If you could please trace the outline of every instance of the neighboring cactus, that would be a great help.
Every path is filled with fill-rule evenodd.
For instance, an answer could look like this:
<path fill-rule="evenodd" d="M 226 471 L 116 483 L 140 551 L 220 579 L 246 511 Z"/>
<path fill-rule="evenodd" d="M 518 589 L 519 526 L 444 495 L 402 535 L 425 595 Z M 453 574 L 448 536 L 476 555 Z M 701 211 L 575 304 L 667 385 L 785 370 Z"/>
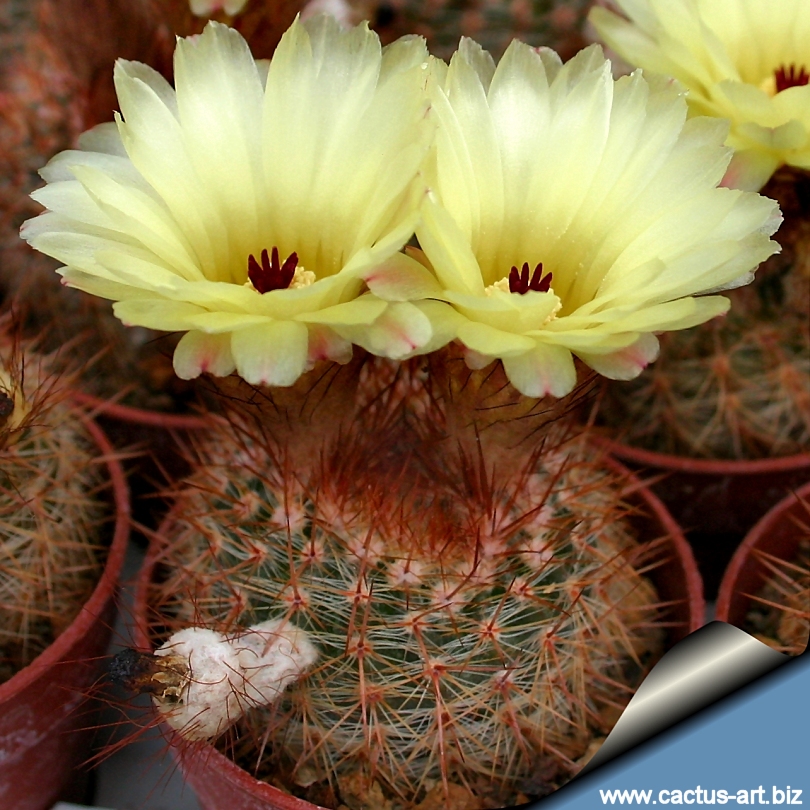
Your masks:
<path fill-rule="evenodd" d="M 105 552 L 99 545 L 99 529 L 104 520 L 103 468 L 97 461 L 97 451 L 75 408 L 68 404 L 57 380 L 49 375 L 46 360 L 29 352 L 24 360 L 18 351 L 3 350 L 0 356 L 0 683 L 28 664 L 69 625 L 91 593 L 103 566 Z"/>
<path fill-rule="evenodd" d="M 617 479 L 580 438 L 567 439 L 566 421 L 538 412 L 544 430 L 530 442 L 522 418 L 509 424 L 507 407 L 497 416 L 484 402 L 495 389 L 507 390 L 502 373 L 464 371 L 465 381 L 443 379 L 434 357 L 429 372 L 417 362 L 402 365 L 396 379 L 372 366 L 362 378 L 363 417 L 329 424 L 346 409 L 333 407 L 329 393 L 306 397 L 317 404 L 287 442 L 287 417 L 301 412 L 291 405 L 282 415 L 239 418 L 212 433 L 199 448 L 198 467 L 178 496 L 162 538 L 158 578 L 149 592 L 154 638 L 169 656 L 178 649 L 172 631 L 199 625 L 223 633 L 238 652 L 247 629 L 263 621 L 290 632 L 304 632 L 318 659 L 299 670 L 300 680 L 271 708 L 250 710 L 238 723 L 237 762 L 288 790 L 320 804 L 359 806 L 358 794 L 378 795 L 396 807 L 413 807 L 427 796 L 443 807 L 463 798 L 465 807 L 497 807 L 547 793 L 573 773 L 594 737 L 606 733 L 661 649 L 660 606 L 652 586 L 633 567 L 650 564 L 650 554 L 634 542 Z M 184 711 L 182 683 L 198 683 L 193 657 L 171 675 L 162 670 L 151 692 L 170 723 L 192 740 L 212 718 Z M 244 709 L 257 704 L 234 664 L 232 678 Z M 227 705 L 219 694 L 205 712 L 220 712 Z M 166 679 L 179 676 L 180 691 L 165 689 Z M 464 422 L 476 409 L 484 416 L 482 424 Z M 216 729 L 237 720 L 232 709 Z M 465 407 L 448 393 L 463 391 Z M 509 429 L 521 445 L 506 442 Z"/>
<path fill-rule="evenodd" d="M 107 350 L 88 369 L 83 385 L 88 391 L 104 398 L 120 398 L 131 404 L 168 410 L 177 407 L 171 397 L 178 387 L 171 374 L 171 346 L 166 349 L 165 340 L 153 346 L 146 330 L 125 330 L 113 316 L 109 303 L 63 287 L 55 270 L 59 263 L 30 249 L 18 236 L 21 223 L 42 209 L 27 195 L 43 183 L 37 171 L 57 152 L 74 147 L 81 132 L 100 121 L 111 120 L 116 104 L 112 83 L 112 66 L 116 57 L 137 56 L 161 68 L 169 63 L 163 48 L 171 52 L 170 32 L 160 30 L 145 4 L 116 0 L 59 0 L 58 6 L 50 0 L 10 0 L 6 4 L 7 17 L 0 21 L 0 114 L 4 122 L 0 136 L 0 295 L 4 309 L 14 308 L 23 321 L 27 334 L 40 336 L 39 344 L 44 351 L 63 349 L 59 355 L 65 366 L 76 365 L 69 355 L 87 360 L 103 349 Z M 63 348 L 67 340 L 72 342 L 70 353 Z"/>
<path fill-rule="evenodd" d="M 26 334 L 41 336 L 42 349 L 52 351 L 72 340 L 72 351 L 60 353 L 68 365 L 97 356 L 96 362 L 87 364 L 81 387 L 89 393 L 129 405 L 164 411 L 184 411 L 195 398 L 193 387 L 175 377 L 170 360 L 177 340 L 141 328 L 125 329 L 113 315 L 110 303 L 64 287 L 56 271 L 60 263 L 32 250 L 18 237 L 21 224 L 42 210 L 28 195 L 43 183 L 38 172 L 58 151 L 75 148 L 81 132 L 111 119 L 118 106 L 113 85 L 113 64 L 117 58 L 141 60 L 170 77 L 175 34 L 200 33 L 206 21 L 193 15 L 188 0 L 7 0 L 0 16 L 0 198 L 0 304 L 5 310 L 12 306 L 25 320 Z M 235 22 L 260 56 L 268 56 L 302 3 L 297 0 L 253 2 Z"/>
<path fill-rule="evenodd" d="M 593 0 L 461 0 L 432 0 L 426 3 L 415 0 L 349 0 L 349 5 L 358 8 L 360 18 L 368 16 L 385 41 L 410 33 L 425 36 L 431 53 L 448 60 L 463 36 L 474 38 L 498 60 L 513 38 L 520 39 L 535 47 L 551 47 L 567 59 L 587 44 L 583 31 L 588 12 L 593 4 Z"/>
<path fill-rule="evenodd" d="M 801 540 L 796 558 L 790 561 L 778 559 L 770 555 L 759 554 L 761 564 L 770 572 L 766 584 L 755 597 L 746 619 L 746 629 L 766 644 L 789 655 L 798 655 L 804 653 L 810 642 L 810 526 L 804 526 L 805 533 Z"/>
<path fill-rule="evenodd" d="M 739 459 L 790 455 L 806 451 L 810 444 L 810 328 L 807 316 L 784 312 L 779 318 L 756 320 L 734 310 L 735 294 L 729 315 L 693 329 L 661 336 L 661 357 L 635 381 L 608 384 L 600 416 L 618 436 L 632 445 L 670 454 L 712 458 Z"/>
<path fill-rule="evenodd" d="M 661 355 L 640 377 L 629 382 L 606 382 L 600 417 L 622 440 L 634 446 L 677 455 L 726 459 L 748 459 L 805 453 L 810 445 L 810 224 L 810 180 L 805 175 L 783 169 L 762 192 L 779 200 L 786 220 L 776 237 L 784 251 L 763 264 L 751 286 L 730 292 L 731 310 L 727 315 L 688 330 L 661 335 Z"/>

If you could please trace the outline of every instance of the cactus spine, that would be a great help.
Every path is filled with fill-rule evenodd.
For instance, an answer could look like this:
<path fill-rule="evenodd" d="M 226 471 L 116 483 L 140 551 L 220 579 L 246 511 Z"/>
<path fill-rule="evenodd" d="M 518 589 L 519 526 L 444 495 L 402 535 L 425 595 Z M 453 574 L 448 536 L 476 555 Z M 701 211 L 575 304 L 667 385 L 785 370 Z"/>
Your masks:
<path fill-rule="evenodd" d="M 566 0 L 557 3 L 552 0 L 469 0 L 463 3 L 456 0 L 432 0 L 426 3 L 413 0 L 391 0 L 387 2 L 364 0 L 349 0 L 349 5 L 361 8 L 358 18 L 369 15 L 386 41 L 404 34 L 417 34 L 425 37 L 432 54 L 449 60 L 462 36 L 474 38 L 497 59 L 513 39 L 520 39 L 533 46 L 551 47 L 567 59 L 586 44 L 583 32 L 588 11 L 594 0 Z"/>
<path fill-rule="evenodd" d="M 24 361 L 18 353 L 5 351 L 0 363 L 0 568 L 0 683 L 31 662 L 68 626 L 91 593 L 103 565 L 103 551 L 98 545 L 98 532 L 105 515 L 102 490 L 103 471 L 95 460 L 94 446 L 75 409 L 65 401 L 57 380 L 48 377 L 45 360 L 29 352 Z"/>
<path fill-rule="evenodd" d="M 768 580 L 757 596 L 746 618 L 747 629 L 762 641 L 777 650 L 790 655 L 800 655 L 806 650 L 810 641 L 810 527 L 805 526 L 795 560 L 788 561 L 761 554 L 760 562 L 769 572 Z"/>
<path fill-rule="evenodd" d="M 777 174 L 761 193 L 779 199 L 786 220 L 776 236 L 784 250 L 762 265 L 752 285 L 730 292 L 731 311 L 725 316 L 694 328 L 661 336 L 661 357 L 634 381 L 606 383 L 600 418 L 628 444 L 670 454 L 723 459 L 748 459 L 804 453 L 810 445 L 810 231 L 810 179 L 802 173 L 784 171 Z"/>
<path fill-rule="evenodd" d="M 468 807 L 498 807 L 548 792 L 573 773 L 594 736 L 606 733 L 660 649 L 659 602 L 651 585 L 633 568 L 641 553 L 629 530 L 620 487 L 581 439 L 568 439 L 564 420 L 545 422 L 542 439 L 509 446 L 504 433 L 525 437 L 525 428 L 482 405 L 484 423 L 465 426 L 472 399 L 504 389 L 479 371 L 438 391 L 430 383 L 442 375 L 407 363 L 398 377 L 369 398 L 375 373 L 363 381 L 364 411 L 335 428 L 322 425 L 336 412 L 327 395 L 301 436 L 329 436 L 314 444 L 287 440 L 273 420 L 242 418 L 218 430 L 200 447 L 198 468 L 177 498 L 160 558 L 165 577 L 153 586 L 150 601 L 160 627 L 155 641 L 192 624 L 235 637 L 259 621 L 304 630 L 319 654 L 313 666 L 273 707 L 249 712 L 238 724 L 237 761 L 315 803 L 361 807 L 363 794 L 384 796 L 395 807 L 413 807 L 428 797 L 445 807 L 463 797 Z"/>

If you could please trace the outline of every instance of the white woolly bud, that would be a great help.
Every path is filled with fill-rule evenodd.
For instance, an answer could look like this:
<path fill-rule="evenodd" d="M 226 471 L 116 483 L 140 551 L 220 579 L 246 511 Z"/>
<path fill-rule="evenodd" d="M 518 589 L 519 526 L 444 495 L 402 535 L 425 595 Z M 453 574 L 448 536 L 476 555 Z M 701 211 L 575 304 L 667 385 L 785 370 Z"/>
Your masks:
<path fill-rule="evenodd" d="M 234 640 L 245 681 L 246 692 L 244 696 L 254 706 L 271 705 L 286 687 L 298 680 L 317 658 L 317 651 L 310 641 L 306 632 L 290 624 L 279 621 L 267 621 L 250 627 L 248 632 Z"/>
<path fill-rule="evenodd" d="M 303 676 L 317 658 L 317 652 L 304 631 L 287 622 L 266 621 L 249 628 L 246 632 L 230 638 L 216 631 L 196 627 L 186 628 L 174 634 L 155 653 L 166 665 L 166 674 L 152 680 L 163 685 L 153 696 L 153 701 L 167 723 L 188 740 L 214 739 L 236 721 L 250 708 L 269 705 L 277 700 L 285 688 Z"/>

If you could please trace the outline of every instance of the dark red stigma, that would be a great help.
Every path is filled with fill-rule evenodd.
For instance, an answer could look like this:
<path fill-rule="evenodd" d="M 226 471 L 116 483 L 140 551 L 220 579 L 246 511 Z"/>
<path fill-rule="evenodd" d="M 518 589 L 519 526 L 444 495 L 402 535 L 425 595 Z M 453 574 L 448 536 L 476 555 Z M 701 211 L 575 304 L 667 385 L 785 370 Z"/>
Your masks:
<path fill-rule="evenodd" d="M 776 92 L 778 93 L 793 86 L 804 86 L 810 83 L 810 75 L 804 66 L 797 69 L 794 63 L 789 66 L 781 66 L 775 72 Z"/>
<path fill-rule="evenodd" d="M 530 290 L 540 292 L 548 292 L 552 281 L 552 273 L 550 272 L 543 276 L 543 264 L 539 263 L 535 268 L 530 280 L 530 267 L 528 262 L 525 261 L 520 272 L 516 266 L 512 266 L 509 276 L 509 288 L 511 293 L 525 294 Z"/>
<path fill-rule="evenodd" d="M 284 262 L 280 265 L 278 247 L 272 247 L 272 260 L 268 255 L 267 249 L 263 249 L 261 255 L 261 266 L 252 253 L 248 259 L 248 278 L 256 290 L 262 294 L 275 290 L 288 288 L 293 279 L 298 261 L 297 253 L 291 253 Z"/>

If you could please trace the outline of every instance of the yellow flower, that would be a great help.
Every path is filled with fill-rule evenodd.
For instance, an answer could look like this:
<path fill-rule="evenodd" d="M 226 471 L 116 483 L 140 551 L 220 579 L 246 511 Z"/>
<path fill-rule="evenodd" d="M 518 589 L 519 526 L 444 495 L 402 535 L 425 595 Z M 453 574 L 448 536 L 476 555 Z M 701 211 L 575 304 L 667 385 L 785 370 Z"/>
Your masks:
<path fill-rule="evenodd" d="M 755 194 L 717 187 L 731 154 L 723 145 L 726 125 L 706 117 L 686 122 L 686 104 L 676 88 L 663 83 L 652 86 L 639 72 L 615 81 L 598 45 L 587 48 L 563 67 L 555 53 L 513 42 L 496 68 L 490 56 L 471 40 L 464 40 L 448 67 L 439 64 L 431 108 L 438 122 L 432 189 L 416 234 L 443 291 L 439 297 L 453 305 L 438 315 L 467 349 L 468 363 L 479 368 L 499 357 L 512 384 L 527 396 L 564 395 L 576 385 L 573 353 L 598 372 L 614 379 L 631 379 L 658 354 L 657 332 L 690 327 L 727 310 L 727 298 L 693 296 L 748 283 L 757 264 L 779 249 L 769 238 L 781 221 L 775 202 Z"/>
<path fill-rule="evenodd" d="M 731 127 L 727 143 L 736 152 L 724 184 L 757 191 L 781 164 L 810 170 L 810 2 L 801 0 L 615 0 L 630 21 L 599 7 L 592 10 L 590 19 L 605 42 L 627 61 L 645 70 L 674 77 L 686 86 L 691 113 L 730 119 Z"/>
<path fill-rule="evenodd" d="M 175 89 L 145 64 L 118 61 L 114 76 L 122 115 L 84 135 L 79 149 L 58 154 L 41 172 L 48 185 L 31 195 L 49 210 L 22 226 L 25 240 L 67 265 L 60 270 L 66 284 L 115 301 L 114 313 L 126 324 L 185 333 L 174 353 L 177 375 L 189 379 L 204 371 L 223 376 L 235 370 L 249 382 L 288 386 L 318 359 L 349 360 L 352 342 L 389 357 L 402 357 L 427 344 L 433 334 L 427 312 L 438 303 L 410 304 L 428 271 L 399 252 L 413 232 L 425 189 L 418 173 L 433 134 L 425 92 L 428 57 L 422 39 L 406 38 L 384 49 L 365 24 L 344 32 L 333 19 L 323 16 L 295 22 L 284 36 L 268 67 L 256 64 L 240 34 L 225 26 L 210 22 L 201 35 L 178 41 L 175 56 Z"/>

